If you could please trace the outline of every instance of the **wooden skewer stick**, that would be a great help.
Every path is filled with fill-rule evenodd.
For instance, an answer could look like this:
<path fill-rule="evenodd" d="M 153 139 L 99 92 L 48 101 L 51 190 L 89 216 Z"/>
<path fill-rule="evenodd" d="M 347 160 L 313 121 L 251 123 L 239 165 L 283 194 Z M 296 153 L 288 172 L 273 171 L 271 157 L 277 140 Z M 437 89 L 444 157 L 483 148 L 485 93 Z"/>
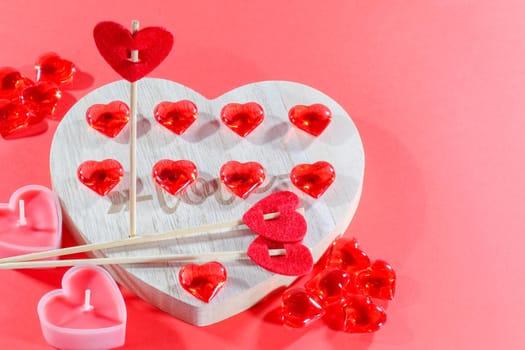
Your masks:
<path fill-rule="evenodd" d="M 25 204 L 24 200 L 19 200 L 19 218 L 18 223 L 20 226 L 24 226 L 27 225 L 27 222 L 25 214 Z"/>
<path fill-rule="evenodd" d="M 178 237 L 204 234 L 226 229 L 230 229 L 245 225 L 242 220 L 228 221 L 230 222 L 217 223 L 199 226 L 156 234 L 150 234 L 126 239 L 107 242 L 93 243 L 65 248 L 46 251 L 27 254 L 4 258 L 0 259 L 0 265 L 6 263 L 44 259 L 66 255 L 91 251 L 122 247 L 156 242 L 171 239 Z M 277 212 L 263 215 L 264 220 L 271 220 L 276 218 L 281 214 Z M 298 208 L 297 211 L 304 216 L 304 208 Z"/>
<path fill-rule="evenodd" d="M 168 255 L 160 256 L 137 256 L 123 257 L 103 258 L 81 259 L 56 260 L 50 261 L 25 261 L 0 264 L 0 270 L 15 269 L 44 268 L 59 267 L 81 265 L 105 265 L 128 264 L 159 263 L 174 261 L 216 260 L 231 259 L 241 259 L 248 258 L 247 252 L 241 251 L 230 251 L 228 252 L 215 252 L 189 255 L 185 254 Z M 285 249 L 269 249 L 269 256 L 278 256 L 287 254 Z"/>
<path fill-rule="evenodd" d="M 137 168 L 136 163 L 136 152 L 137 130 L 137 82 L 131 82 L 130 91 L 130 197 L 129 201 L 130 219 L 130 237 L 135 237 L 136 233 L 136 211 L 137 195 L 136 190 L 137 176 L 136 172 Z M 133 62 L 139 62 L 139 54 L 138 50 L 132 50 L 130 60 Z M 132 34 L 136 33 L 139 29 L 139 22 L 136 20 L 132 20 Z"/>

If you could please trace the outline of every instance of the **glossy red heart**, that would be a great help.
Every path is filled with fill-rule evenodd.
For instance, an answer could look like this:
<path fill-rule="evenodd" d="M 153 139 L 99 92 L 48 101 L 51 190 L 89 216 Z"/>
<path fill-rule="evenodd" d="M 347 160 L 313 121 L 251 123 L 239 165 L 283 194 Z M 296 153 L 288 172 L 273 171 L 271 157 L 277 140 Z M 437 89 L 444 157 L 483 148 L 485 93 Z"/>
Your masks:
<path fill-rule="evenodd" d="M 355 273 L 367 268 L 370 266 L 370 260 L 368 256 L 364 251 L 360 249 L 357 240 L 350 238 L 342 237 L 335 240 L 330 247 L 328 253 L 328 257 L 326 263 L 326 267 L 333 268 L 338 268 L 347 272 L 352 275 Z"/>
<path fill-rule="evenodd" d="M 70 61 L 62 58 L 54 52 L 50 52 L 42 55 L 38 58 L 35 64 L 35 68 L 37 71 L 37 81 L 50 81 L 58 85 L 69 83 L 73 80 L 74 74 L 76 70 L 75 65 Z"/>
<path fill-rule="evenodd" d="M 176 134 L 181 136 L 197 119 L 198 110 L 195 104 L 187 99 L 175 102 L 169 102 L 167 101 L 159 103 L 154 110 L 154 118 L 162 125 Z"/>
<path fill-rule="evenodd" d="M 295 328 L 301 328 L 321 318 L 325 313 L 323 309 L 312 295 L 302 288 L 293 288 L 285 291 L 282 297 L 282 320 L 285 325 Z"/>
<path fill-rule="evenodd" d="M 0 135 L 5 137 L 29 125 L 29 117 L 26 109 L 19 103 L 12 102 L 11 100 L 5 99 L 0 99 Z"/>
<path fill-rule="evenodd" d="M 126 125 L 130 118 L 130 110 L 126 103 L 119 101 L 113 101 L 107 104 L 97 104 L 90 106 L 86 112 L 86 119 L 88 123 L 92 128 L 109 137 L 116 137 Z"/>
<path fill-rule="evenodd" d="M 309 106 L 301 105 L 296 105 L 289 110 L 289 119 L 293 125 L 306 132 L 314 136 L 319 136 L 324 131 L 331 121 L 332 114 L 329 108 L 322 104 L 314 104 Z"/>
<path fill-rule="evenodd" d="M 61 92 L 55 83 L 46 81 L 41 81 L 32 86 L 27 87 L 22 91 L 20 96 L 22 103 L 28 110 L 31 115 L 36 116 L 52 116 L 56 108 L 61 97 Z"/>
<path fill-rule="evenodd" d="M 302 241 L 307 231 L 307 224 L 304 216 L 296 212 L 299 205 L 299 199 L 297 195 L 289 191 L 280 191 L 272 194 L 264 198 L 251 207 L 243 216 L 243 221 L 253 232 L 270 240 L 281 242 L 295 242 Z M 269 220 L 264 220 L 264 214 L 279 213 L 277 218 Z"/>
<path fill-rule="evenodd" d="M 91 160 L 83 162 L 77 169 L 77 176 L 81 183 L 100 195 L 104 196 L 111 191 L 114 187 L 118 185 L 123 177 L 124 173 L 122 165 L 117 161 L 113 159 L 106 159 L 101 161 L 95 161 Z"/>
<path fill-rule="evenodd" d="M 106 21 L 98 23 L 95 27 L 93 34 L 96 45 L 101 55 L 113 69 L 125 79 L 132 82 L 140 79 L 157 67 L 168 55 L 173 45 L 173 35 L 165 29 L 160 27 L 147 27 L 132 33 L 126 28 L 120 24 L 114 22 Z M 130 55 L 132 50 L 138 50 L 138 62 L 131 62 Z"/>
<path fill-rule="evenodd" d="M 300 243 L 287 243 L 271 241 L 263 237 L 259 236 L 251 243 L 247 251 L 247 255 L 258 265 L 269 271 L 283 275 L 296 276 L 307 274 L 312 270 L 313 264 L 313 258 L 309 248 Z M 280 255 L 270 256 L 269 249 L 286 249 L 286 255 Z"/>
<path fill-rule="evenodd" d="M 250 162 L 242 163 L 235 161 L 229 161 L 223 165 L 220 169 L 219 175 L 222 182 L 229 190 L 239 197 L 244 199 L 248 197 L 250 193 L 260 186 L 264 181 L 266 177 L 264 168 L 258 162 Z"/>
<path fill-rule="evenodd" d="M 13 68 L 9 67 L 0 67 L 0 99 L 7 99 L 16 102 L 19 100 L 21 91 L 27 87 L 32 86 L 34 83 L 29 79 L 25 77 L 19 72 Z"/>
<path fill-rule="evenodd" d="M 332 165 L 325 161 L 319 161 L 312 164 L 301 164 L 294 167 L 291 172 L 290 177 L 292 184 L 305 193 L 314 198 L 319 198 L 330 186 L 334 182 L 336 174 Z"/>
<path fill-rule="evenodd" d="M 252 102 L 243 104 L 235 103 L 229 103 L 222 108 L 220 115 L 222 122 L 229 128 L 241 137 L 245 137 L 255 129 L 259 125 L 264 121 L 264 110 L 258 103 Z"/>
<path fill-rule="evenodd" d="M 396 279 L 396 275 L 391 265 L 382 260 L 376 260 L 367 268 L 357 274 L 355 281 L 355 287 L 358 293 L 372 297 L 387 300 L 393 299 L 395 293 Z"/>
<path fill-rule="evenodd" d="M 377 305 L 367 296 L 355 295 L 351 295 L 341 304 L 334 304 L 326 307 L 326 315 L 325 320 L 331 328 L 349 333 L 368 333 L 377 331 L 386 323 L 386 312 L 382 307 Z"/>
<path fill-rule="evenodd" d="M 347 287 L 351 281 L 349 274 L 342 270 L 335 268 L 322 270 L 310 280 L 305 283 L 305 288 L 310 294 L 315 295 L 321 305 L 325 306 L 340 302 L 345 299 Z"/>
<path fill-rule="evenodd" d="M 197 298 L 207 303 L 216 296 L 227 280 L 227 272 L 224 266 L 218 262 L 213 261 L 201 265 L 195 264 L 189 264 L 182 267 L 179 272 L 179 282 L 184 289 Z"/>
<path fill-rule="evenodd" d="M 152 174 L 153 178 L 158 185 L 172 195 L 176 195 L 193 183 L 198 178 L 198 171 L 196 165 L 192 162 L 188 160 L 180 160 L 176 161 L 165 159 L 157 162 L 153 167 Z"/>

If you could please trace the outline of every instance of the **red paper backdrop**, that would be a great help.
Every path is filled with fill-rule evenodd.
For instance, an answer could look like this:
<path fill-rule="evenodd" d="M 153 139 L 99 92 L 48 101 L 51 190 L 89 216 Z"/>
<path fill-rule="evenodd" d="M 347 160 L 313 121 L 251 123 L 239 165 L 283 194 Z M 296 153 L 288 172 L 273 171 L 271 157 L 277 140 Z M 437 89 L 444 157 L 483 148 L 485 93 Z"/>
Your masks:
<path fill-rule="evenodd" d="M 344 106 L 358 126 L 365 147 L 366 169 L 362 201 L 346 234 L 358 237 L 364 249 L 373 257 L 387 259 L 399 273 L 396 299 L 388 306 L 388 322 L 380 332 L 368 335 L 352 335 L 331 331 L 320 322 L 302 330 L 290 330 L 270 322 L 268 315 L 278 304 L 279 297 L 271 297 L 251 309 L 216 325 L 200 328 L 183 323 L 151 307 L 124 290 L 129 314 L 126 349 L 273 349 L 521 349 L 525 341 L 522 320 L 525 310 L 525 270 L 522 258 L 525 181 L 523 174 L 525 115 L 525 5 L 522 1 L 456 0 L 394 1 L 226 1 L 35 1 L 3 1 L 0 10 L 0 66 L 12 66 L 33 77 L 32 65 L 37 56 L 50 50 L 74 61 L 82 72 L 72 90 L 66 92 L 61 113 L 90 90 L 119 78 L 98 55 L 91 34 L 95 23 L 106 19 L 126 24 L 136 17 L 143 27 L 157 24 L 168 28 L 175 34 L 175 46 L 168 59 L 150 75 L 175 80 L 211 97 L 250 82 L 275 79 L 298 81 L 326 92 Z M 44 293 L 59 286 L 64 269 L 26 272 L 0 270 L 0 349 L 49 349 L 40 332 L 35 305 Z M 5 202 L 16 188 L 28 184 L 50 185 L 48 161 L 50 145 L 58 121 L 50 121 L 46 134 L 10 141 L 0 139 L 0 201 Z M 66 231 L 65 244 L 73 244 Z"/>

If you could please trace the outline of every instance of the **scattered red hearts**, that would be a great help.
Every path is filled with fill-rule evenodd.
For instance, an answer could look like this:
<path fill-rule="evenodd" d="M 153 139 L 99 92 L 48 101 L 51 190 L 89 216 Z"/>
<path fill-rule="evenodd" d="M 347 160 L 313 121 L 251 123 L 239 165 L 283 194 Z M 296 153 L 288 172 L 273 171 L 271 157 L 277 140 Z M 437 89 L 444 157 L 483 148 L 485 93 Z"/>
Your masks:
<path fill-rule="evenodd" d="M 167 101 L 159 103 L 154 110 L 154 118 L 163 126 L 178 135 L 182 135 L 197 119 L 198 110 L 195 104 L 187 99 L 175 102 L 169 102 Z"/>
<path fill-rule="evenodd" d="M 54 52 L 50 52 L 42 55 L 37 60 L 35 64 L 35 68 L 37 71 L 37 81 L 49 81 L 59 85 L 72 82 L 76 69 L 74 64 L 70 61 L 62 58 Z"/>
<path fill-rule="evenodd" d="M 0 135 L 5 137 L 23 128 L 27 127 L 29 123 L 29 119 L 27 111 L 22 105 L 14 102 L 8 99 L 0 99 Z"/>
<path fill-rule="evenodd" d="M 291 183 L 300 190 L 312 197 L 317 199 L 327 190 L 334 181 L 336 176 L 335 171 L 332 165 L 325 161 L 319 161 L 312 164 L 300 164 L 294 167 L 290 174 Z"/>
<path fill-rule="evenodd" d="M 368 256 L 364 251 L 360 249 L 357 240 L 343 237 L 334 241 L 329 249 L 328 256 L 326 263 L 326 267 L 331 268 L 336 268 L 347 272 L 351 274 L 364 269 L 370 266 L 370 260 Z"/>
<path fill-rule="evenodd" d="M 34 116 L 49 116 L 53 115 L 55 110 L 62 95 L 60 90 L 55 83 L 46 81 L 41 81 L 32 86 L 27 87 L 22 91 L 20 96 L 22 104 L 28 109 L 30 114 Z"/>
<path fill-rule="evenodd" d="M 350 333 L 369 333 L 377 331 L 385 324 L 387 316 L 385 310 L 380 306 L 375 304 L 372 299 L 366 296 L 356 295 L 352 295 L 346 299 L 343 303 L 329 306 L 326 310 L 326 323 L 333 329 Z"/>
<path fill-rule="evenodd" d="M 346 298 L 346 289 L 350 281 L 349 275 L 345 271 L 338 269 L 324 269 L 305 284 L 305 289 L 317 297 L 321 305 L 328 306 L 334 303 L 338 303 Z"/>
<path fill-rule="evenodd" d="M 7 99 L 15 102 L 19 101 L 20 94 L 23 89 L 34 84 L 31 80 L 25 77 L 19 72 L 13 68 L 9 67 L 0 67 L 0 99 Z"/>
<path fill-rule="evenodd" d="M 118 135 L 128 122 L 130 118 L 130 110 L 126 103 L 119 101 L 113 101 L 107 104 L 97 104 L 90 106 L 86 112 L 86 119 L 89 125 L 94 129 L 107 136 L 112 138 Z"/>
<path fill-rule="evenodd" d="M 157 162 L 153 167 L 152 174 L 153 178 L 158 185 L 172 195 L 176 195 L 193 183 L 198 178 L 198 171 L 196 166 L 193 162 L 186 160 L 180 160 L 176 161 L 165 159 Z"/>
<path fill-rule="evenodd" d="M 229 103 L 222 108 L 220 115 L 222 122 L 229 128 L 241 137 L 245 137 L 255 129 L 259 125 L 264 121 L 264 110 L 258 103 L 252 102 L 243 104 L 235 103 Z"/>
<path fill-rule="evenodd" d="M 396 275 L 394 270 L 387 262 L 380 260 L 376 260 L 367 268 L 357 273 L 355 280 L 356 290 L 361 294 L 372 297 L 387 300 L 393 299 L 395 292 L 395 287 Z"/>
<path fill-rule="evenodd" d="M 189 264 L 182 267 L 179 272 L 179 282 L 183 288 L 195 297 L 207 303 L 216 296 L 227 280 L 227 272 L 224 266 L 218 262 L 213 261 L 201 265 L 193 264 Z"/>
<path fill-rule="evenodd" d="M 324 131 L 331 121 L 332 114 L 329 108 L 322 104 L 314 104 L 309 106 L 301 105 L 297 105 L 291 108 L 289 112 L 289 119 L 293 125 L 310 134 L 317 137 Z"/>
<path fill-rule="evenodd" d="M 301 328 L 322 317 L 325 313 L 324 309 L 320 306 L 313 296 L 311 295 L 305 290 L 301 288 L 296 288 L 285 291 L 282 297 L 282 320 L 285 325 L 295 328 Z"/>
<path fill-rule="evenodd" d="M 122 165 L 118 161 L 111 159 L 106 159 L 102 161 L 92 161 L 92 160 L 84 162 L 77 168 L 77 176 L 81 183 L 100 195 L 103 196 L 109 193 L 121 180 L 123 178 L 124 172 Z"/>
<path fill-rule="evenodd" d="M 259 187 L 264 181 L 266 177 L 264 168 L 258 162 L 250 162 L 242 163 L 235 161 L 229 161 L 220 168 L 220 173 L 219 175 L 222 182 L 230 191 L 239 197 L 244 199 L 248 197 L 250 193 Z"/>

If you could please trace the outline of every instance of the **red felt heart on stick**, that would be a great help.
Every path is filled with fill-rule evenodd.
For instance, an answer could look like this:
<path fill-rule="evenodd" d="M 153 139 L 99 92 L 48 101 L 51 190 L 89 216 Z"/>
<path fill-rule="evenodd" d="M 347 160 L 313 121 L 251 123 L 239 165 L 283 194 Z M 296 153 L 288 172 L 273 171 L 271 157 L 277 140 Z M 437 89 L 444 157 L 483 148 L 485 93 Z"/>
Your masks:
<path fill-rule="evenodd" d="M 183 266 L 179 272 L 179 280 L 182 287 L 195 297 L 207 303 L 218 293 L 225 283 L 227 279 L 227 272 L 224 266 L 218 262 L 213 261 L 201 265 L 195 264 L 190 264 Z"/>
<path fill-rule="evenodd" d="M 96 45 L 101 55 L 113 69 L 125 79 L 131 82 L 137 81 L 149 73 L 161 63 L 168 55 L 173 45 L 173 35 L 165 29 L 160 27 L 147 27 L 132 33 L 126 28 L 120 24 L 109 21 L 99 22 L 95 27 L 93 34 Z M 132 62 L 130 58 L 130 52 L 138 49 L 138 62 Z"/>
<path fill-rule="evenodd" d="M 271 241 L 259 236 L 251 243 L 247 251 L 247 255 L 258 265 L 272 272 L 284 275 L 293 276 L 298 276 L 306 274 L 312 270 L 313 264 L 313 258 L 309 248 L 300 243 L 286 243 Z M 286 249 L 286 255 L 269 256 L 269 249 Z"/>
<path fill-rule="evenodd" d="M 243 222 L 253 231 L 257 234 L 271 240 L 279 242 L 297 242 L 303 239 L 307 230 L 307 224 L 303 215 L 299 214 L 296 210 L 299 205 L 299 199 L 297 195 L 289 191 L 276 192 L 266 197 L 258 202 L 249 210 L 243 215 Z M 264 220 L 264 215 L 277 212 L 280 214 L 277 218 L 269 220 Z"/>
<path fill-rule="evenodd" d="M 124 172 L 121 164 L 117 161 L 113 159 L 106 159 L 102 161 L 85 161 L 78 167 L 77 172 L 78 179 L 86 186 L 100 195 L 105 195 L 111 191 L 121 180 Z"/>

